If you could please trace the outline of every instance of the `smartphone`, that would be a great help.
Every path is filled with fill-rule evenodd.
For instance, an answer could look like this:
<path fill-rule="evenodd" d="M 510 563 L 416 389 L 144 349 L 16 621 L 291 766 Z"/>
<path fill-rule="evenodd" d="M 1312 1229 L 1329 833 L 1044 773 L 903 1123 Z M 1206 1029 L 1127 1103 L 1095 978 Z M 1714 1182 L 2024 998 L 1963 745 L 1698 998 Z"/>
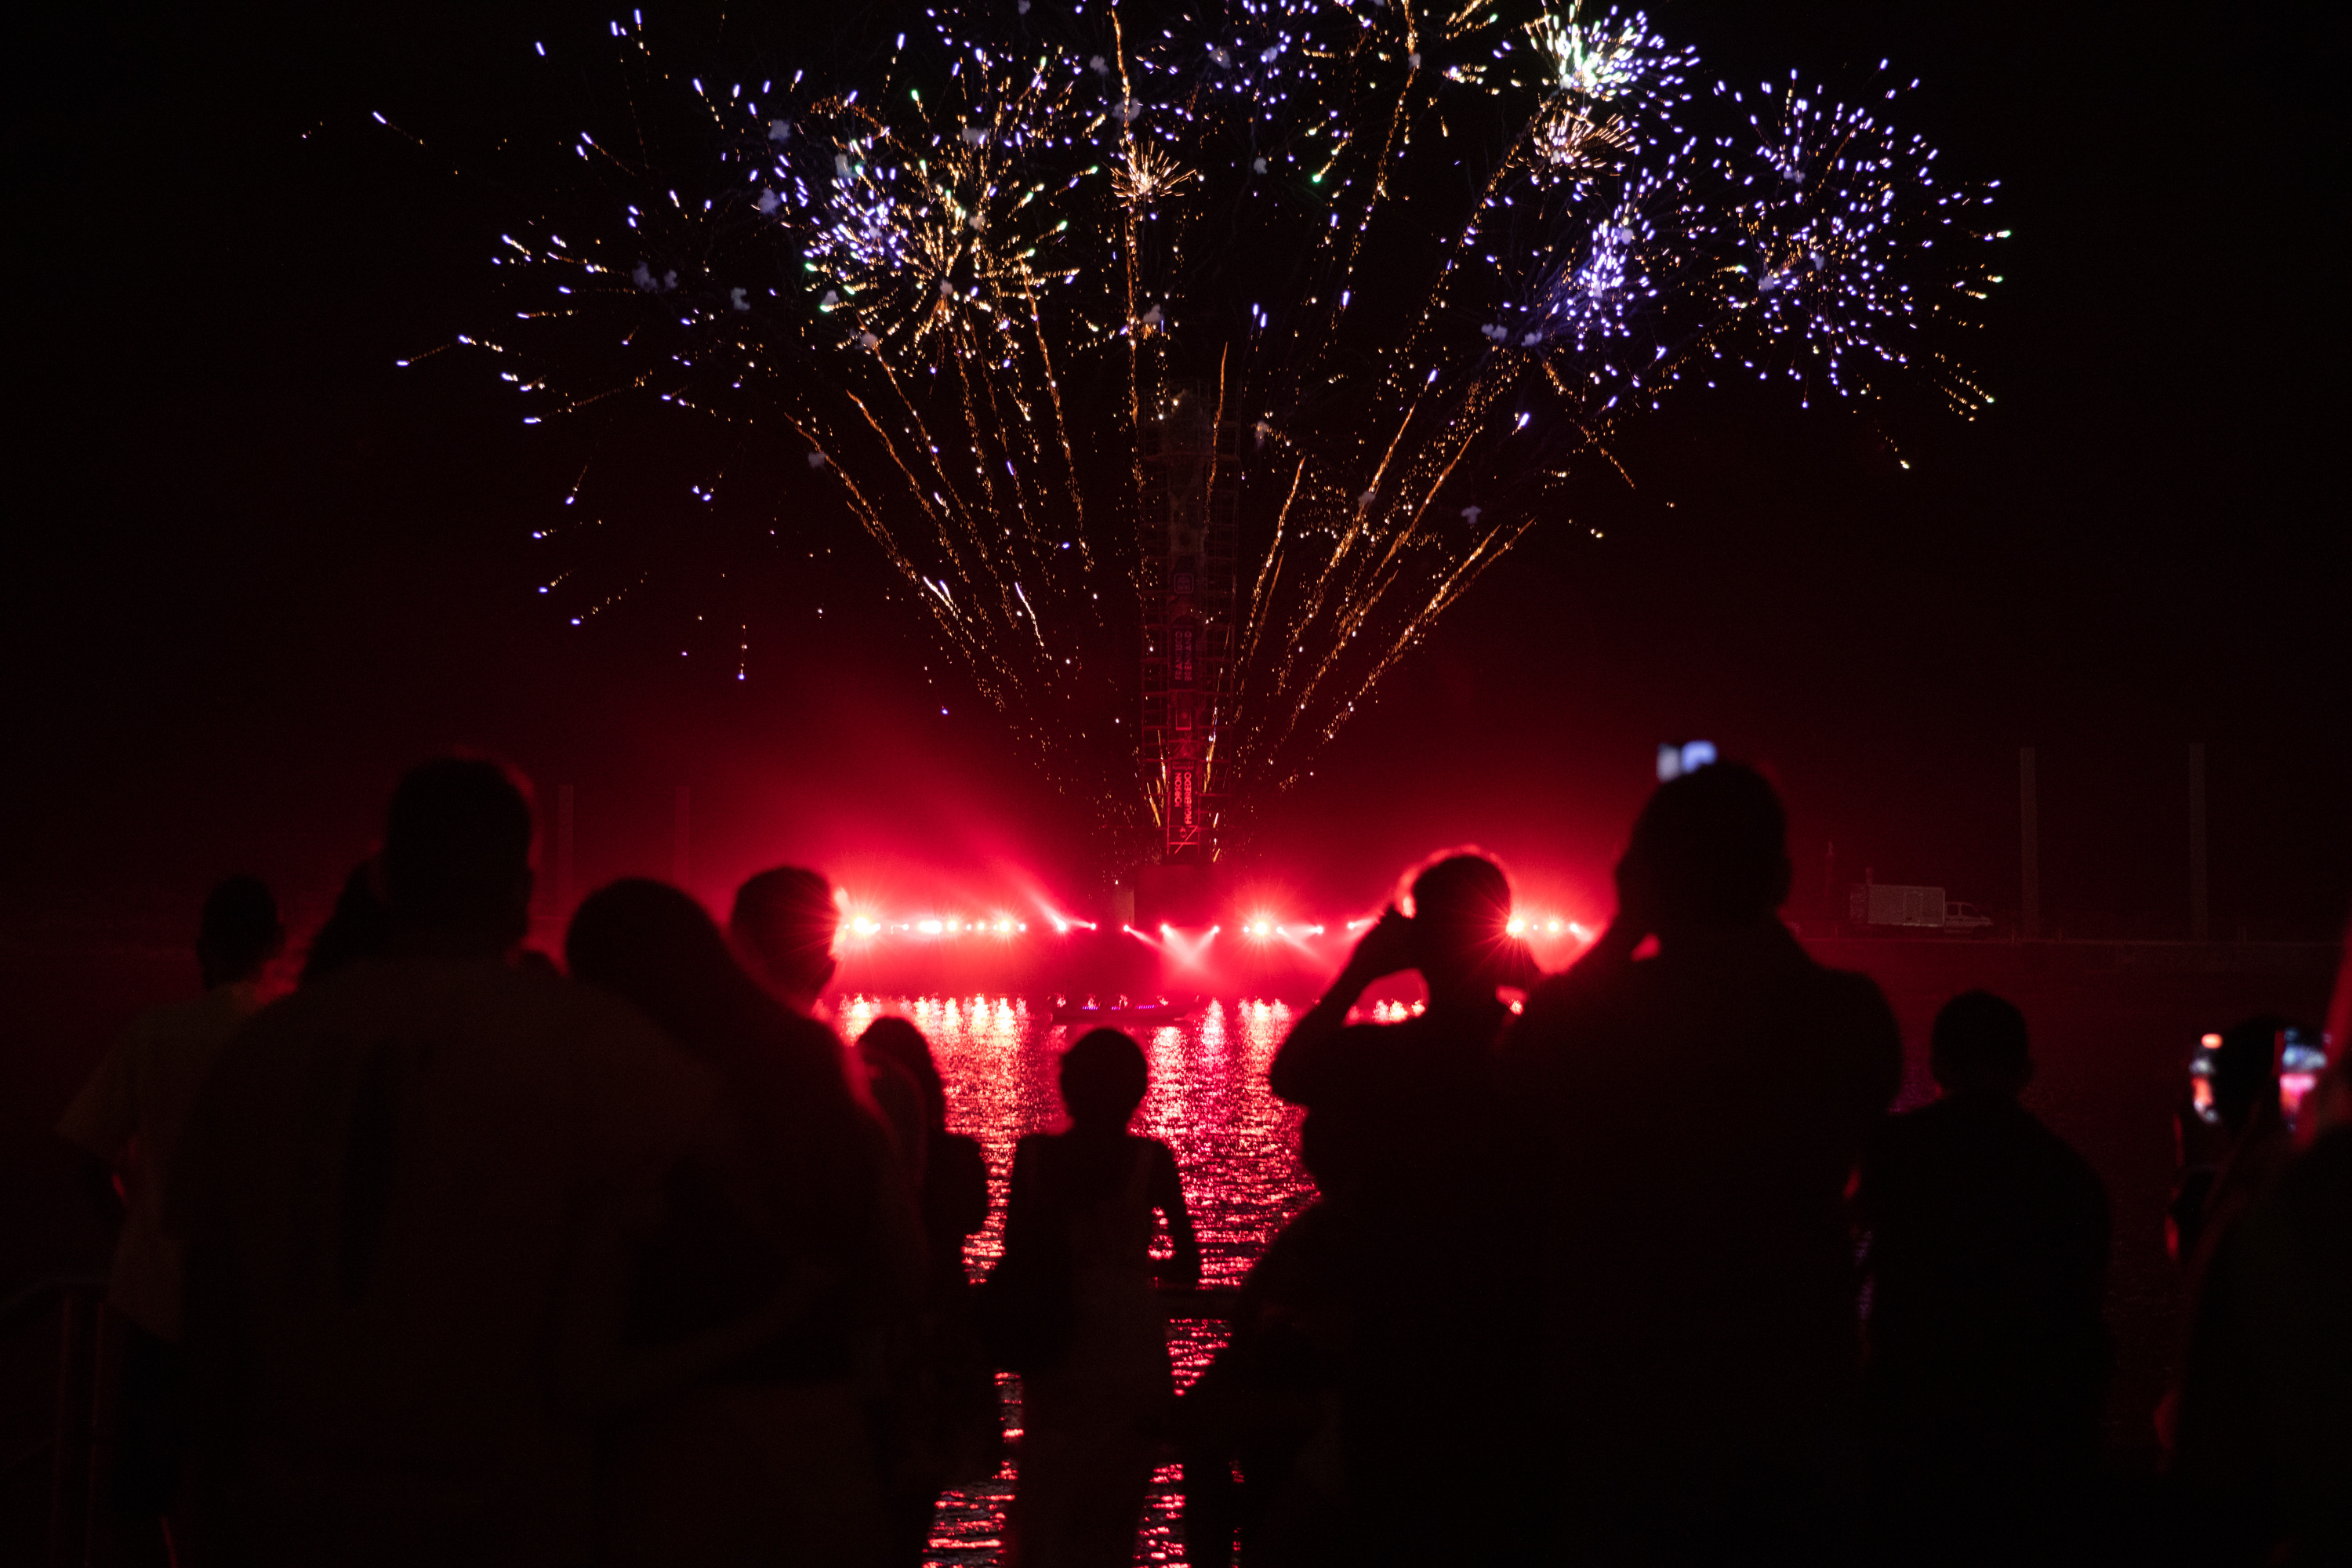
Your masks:
<path fill-rule="evenodd" d="M 2220 1125 L 2221 1117 L 2214 1097 L 2211 1079 L 2214 1068 L 2214 1055 L 2222 1047 L 2223 1037 L 2216 1032 L 2201 1035 L 2198 1049 L 2192 1054 L 2189 1068 L 2192 1106 L 2200 1121 L 2208 1125 Z"/>
<path fill-rule="evenodd" d="M 2303 1103 L 2328 1065 L 2330 1040 L 2322 1033 L 2293 1026 L 2280 1031 L 2277 1045 L 2277 1070 L 2282 1116 L 2291 1129 L 2296 1126 Z"/>

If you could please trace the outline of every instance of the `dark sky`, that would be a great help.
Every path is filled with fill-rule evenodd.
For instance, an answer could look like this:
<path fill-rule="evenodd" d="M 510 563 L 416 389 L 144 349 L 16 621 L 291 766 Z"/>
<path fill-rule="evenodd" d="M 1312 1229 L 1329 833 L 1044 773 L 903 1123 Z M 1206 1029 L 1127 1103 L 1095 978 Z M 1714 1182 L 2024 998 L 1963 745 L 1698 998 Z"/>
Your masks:
<path fill-rule="evenodd" d="M 1624 453 L 1638 488 L 1597 483 L 1478 588 L 1271 820 L 1265 860 L 1327 901 L 1373 899 L 1402 864 L 1441 844 L 1476 839 L 1592 914 L 1659 740 L 1705 735 L 1772 769 L 1789 796 L 1801 890 L 1817 898 L 1825 841 L 1848 876 L 1940 883 L 2005 915 L 2017 905 L 2017 747 L 2040 748 L 2047 918 L 2083 933 L 2186 934 L 2189 743 L 2208 746 L 2216 932 L 2319 936 L 2337 930 L 2352 882 L 2346 691 L 2347 579 L 2341 462 L 2340 125 L 2329 119 L 2320 8 L 1685 3 L 1653 14 L 1723 74 L 1856 78 L 1884 56 L 1926 81 L 1906 112 L 1964 175 L 2000 179 L 2012 240 L 1971 364 L 1999 400 L 1982 419 L 1906 426 L 1903 471 L 1867 421 L 1740 393 L 1687 401 Z M 582 877 L 669 868 L 673 786 L 694 788 L 697 889 L 780 855 L 870 878 L 1072 880 L 1054 815 L 923 641 L 842 518 L 788 518 L 817 557 L 741 559 L 688 521 L 631 604 L 582 632 L 544 609 L 529 539 L 570 480 L 576 439 L 526 431 L 479 366 L 393 367 L 488 309 L 488 244 L 528 199 L 453 174 L 446 152 L 494 124 L 534 29 L 569 25 L 454 6 L 337 6 L 229 16 L 100 0 L 24 23 L 8 52 L 10 459 L 7 466 L 8 919 L 184 922 L 209 877 L 251 866 L 314 907 L 355 857 L 400 766 L 451 742 L 496 749 L 541 782 L 579 785 Z M 698 613 L 748 620 L 752 647 L 742 682 Z M 378 107 L 427 139 L 423 152 L 367 118 Z"/>

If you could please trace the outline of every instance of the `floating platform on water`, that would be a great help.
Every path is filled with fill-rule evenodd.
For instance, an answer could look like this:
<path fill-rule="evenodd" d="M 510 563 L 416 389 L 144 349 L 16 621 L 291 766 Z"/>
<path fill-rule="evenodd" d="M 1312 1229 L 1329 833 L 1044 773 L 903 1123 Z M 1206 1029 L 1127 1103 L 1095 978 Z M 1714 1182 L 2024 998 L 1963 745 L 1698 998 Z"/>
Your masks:
<path fill-rule="evenodd" d="M 1132 1002 L 1121 995 L 1108 1005 L 1098 1005 L 1093 997 L 1079 1005 L 1059 996 L 1051 999 L 1051 1019 L 1057 1025 L 1127 1027 L 1139 1026 L 1147 1027 L 1181 1021 L 1198 1012 L 1203 1000 L 1199 994 L 1173 999 L 1163 996 L 1146 1002 Z"/>

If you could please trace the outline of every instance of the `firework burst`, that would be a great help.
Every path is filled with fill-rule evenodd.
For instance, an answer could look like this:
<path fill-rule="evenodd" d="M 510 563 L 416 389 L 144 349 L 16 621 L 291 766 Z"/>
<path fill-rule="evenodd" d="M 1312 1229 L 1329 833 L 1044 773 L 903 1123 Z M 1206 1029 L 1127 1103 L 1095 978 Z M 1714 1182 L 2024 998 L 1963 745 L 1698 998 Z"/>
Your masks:
<path fill-rule="evenodd" d="M 1939 177 L 1934 150 L 1815 89 L 1691 91 L 1698 62 L 1636 13 L 1551 8 L 1517 27 L 1483 5 L 1428 12 L 1403 0 L 1228 0 L 1132 44 L 1117 5 L 953 13 L 853 79 L 711 83 L 670 72 L 635 26 L 614 26 L 615 132 L 592 123 L 572 138 L 583 178 L 508 239 L 515 324 L 484 340 L 548 413 L 651 396 L 802 449 L 1045 773 L 1108 831 L 1111 855 L 1216 853 L 1262 803 L 1294 783 L 1386 672 L 1537 518 L 1548 489 L 1696 370 L 1737 364 L 1819 395 L 1862 400 L 1921 369 L 1965 412 L 1979 396 L 1936 353 L 1927 331 L 1982 294 L 1982 192 Z"/>

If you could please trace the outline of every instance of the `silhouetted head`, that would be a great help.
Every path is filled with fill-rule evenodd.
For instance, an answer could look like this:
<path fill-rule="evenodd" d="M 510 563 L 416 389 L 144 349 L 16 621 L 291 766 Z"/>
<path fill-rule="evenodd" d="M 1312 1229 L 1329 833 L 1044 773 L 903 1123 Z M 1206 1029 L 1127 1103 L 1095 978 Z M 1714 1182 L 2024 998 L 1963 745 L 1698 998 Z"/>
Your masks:
<path fill-rule="evenodd" d="M 332 912 L 310 941 L 298 984 L 310 986 L 357 961 L 383 954 L 391 938 L 390 914 L 377 889 L 377 865 L 373 859 L 362 862 L 348 874 Z"/>
<path fill-rule="evenodd" d="M 714 921 L 697 900 L 673 886 L 646 879 L 626 879 L 598 889 L 580 903 L 567 931 L 564 955 L 573 976 L 617 993 L 646 1013 L 681 1044 L 705 1057 L 722 1057 L 738 1044 L 732 1037 L 744 1012 L 745 994 L 759 992 Z"/>
<path fill-rule="evenodd" d="M 1514 899 L 1504 871 L 1495 861 L 1477 852 L 1452 853 L 1423 868 L 1411 884 L 1412 941 L 1416 968 L 1423 976 L 1433 998 L 1482 988 L 1488 994 L 1501 982 L 1499 959 L 1510 942 L 1507 928 Z"/>
<path fill-rule="evenodd" d="M 927 1039 L 914 1024 L 901 1016 L 887 1016 L 875 1019 L 859 1037 L 856 1047 L 865 1058 L 890 1062 L 908 1075 L 920 1091 L 929 1127 L 938 1130 L 945 1127 L 946 1103 L 943 1082 Z"/>
<path fill-rule="evenodd" d="M 2278 1034 L 2289 1026 L 2286 1019 L 2260 1015 L 2239 1023 L 2224 1032 L 2220 1048 L 2208 1051 L 2209 1077 L 2215 1109 L 2223 1122 L 2233 1130 L 2242 1130 L 2264 1101 L 2275 1107 L 2279 1097 L 2276 1057 Z"/>
<path fill-rule="evenodd" d="M 1930 1070 L 1939 1088 L 1947 1094 L 2015 1096 L 2030 1079 L 2033 1071 L 2025 1017 L 2014 1005 L 1987 991 L 1972 990 L 1953 998 L 1939 1012 L 1932 1027 Z"/>
<path fill-rule="evenodd" d="M 524 785 L 499 763 L 480 758 L 450 757 L 429 762 L 408 772 L 394 791 L 387 813 L 381 858 L 385 900 L 395 930 L 467 939 L 467 943 L 504 952 L 527 932 L 531 876 L 532 813 Z"/>
<path fill-rule="evenodd" d="M 1770 918 L 1788 896 L 1791 872 L 1785 847 L 1785 816 L 1776 794 L 1762 775 L 1741 764 L 1724 762 L 1684 774 L 1658 787 L 1638 819 L 1618 873 L 1621 900 L 1635 903 L 1658 930 L 1745 927 Z"/>
<path fill-rule="evenodd" d="M 774 1215 L 785 1216 L 819 1256 L 837 1268 L 861 1255 L 873 1230 L 876 1168 L 867 1156 L 875 1127 L 863 1102 L 866 1089 L 829 1029 L 798 1017 L 744 969 L 725 936 L 700 903 L 673 886 L 634 878 L 601 888 L 580 904 L 566 935 L 565 956 L 575 979 L 614 992 L 649 1016 L 672 1040 L 716 1071 L 726 1086 L 730 1109 L 751 1138 L 753 1175 L 766 1184 Z"/>
<path fill-rule="evenodd" d="M 260 879 L 242 874 L 226 878 L 209 892 L 202 911 L 196 952 L 205 988 L 252 980 L 284 948 L 285 933 L 274 897 Z"/>
<path fill-rule="evenodd" d="M 1111 1132 L 1124 1129 L 1140 1103 L 1148 1088 L 1148 1063 L 1139 1047 L 1129 1036 L 1117 1029 L 1103 1027 L 1089 1031 L 1065 1053 L 1058 1067 L 1061 1097 L 1075 1124 L 1081 1129 Z"/>
<path fill-rule="evenodd" d="M 759 872 L 738 888 L 729 930 L 746 960 L 777 996 L 803 1012 L 810 1010 L 835 969 L 832 950 L 840 917 L 827 879 L 814 870 L 786 867 Z"/>

